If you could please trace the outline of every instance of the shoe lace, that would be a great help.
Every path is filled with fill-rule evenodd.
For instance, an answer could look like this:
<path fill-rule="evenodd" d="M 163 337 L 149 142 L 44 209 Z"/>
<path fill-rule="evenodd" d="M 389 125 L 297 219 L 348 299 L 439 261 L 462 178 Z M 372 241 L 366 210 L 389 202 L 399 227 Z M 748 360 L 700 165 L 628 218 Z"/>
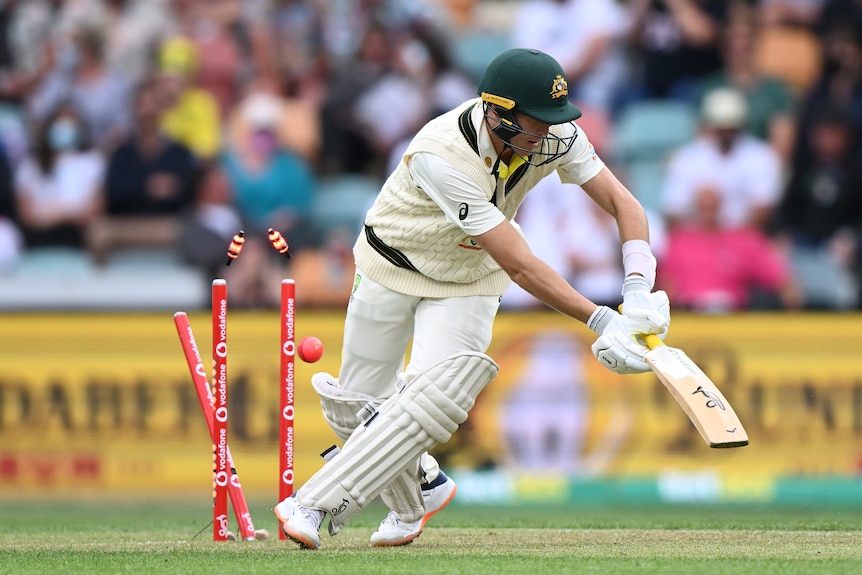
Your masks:
<path fill-rule="evenodd" d="M 323 517 L 323 512 L 319 510 L 298 506 L 298 511 L 303 517 L 311 522 L 315 525 L 319 526 L 322 521 Z"/>
<path fill-rule="evenodd" d="M 394 510 L 390 510 L 388 514 L 381 524 L 384 525 L 389 525 L 396 526 L 402 522 L 400 518 Z"/>

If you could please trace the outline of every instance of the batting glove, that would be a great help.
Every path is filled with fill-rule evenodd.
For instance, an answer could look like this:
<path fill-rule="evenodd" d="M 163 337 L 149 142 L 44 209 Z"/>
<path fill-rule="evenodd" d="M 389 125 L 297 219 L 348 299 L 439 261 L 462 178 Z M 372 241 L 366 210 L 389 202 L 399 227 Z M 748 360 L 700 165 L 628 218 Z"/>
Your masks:
<path fill-rule="evenodd" d="M 643 373 L 651 370 L 643 357 L 650 350 L 638 340 L 635 330 L 635 326 L 632 319 L 620 314 L 606 306 L 601 306 L 590 316 L 587 326 L 599 335 L 598 339 L 592 344 L 591 349 L 595 357 L 606 367 L 612 371 L 622 374 Z"/>
<path fill-rule="evenodd" d="M 635 275 L 627 277 L 623 285 L 623 302 L 621 311 L 623 315 L 631 319 L 635 333 L 653 333 L 658 335 L 662 340 L 666 337 L 670 322 L 670 306 L 667 294 L 662 290 L 651 292 L 649 284 L 645 278 Z"/>

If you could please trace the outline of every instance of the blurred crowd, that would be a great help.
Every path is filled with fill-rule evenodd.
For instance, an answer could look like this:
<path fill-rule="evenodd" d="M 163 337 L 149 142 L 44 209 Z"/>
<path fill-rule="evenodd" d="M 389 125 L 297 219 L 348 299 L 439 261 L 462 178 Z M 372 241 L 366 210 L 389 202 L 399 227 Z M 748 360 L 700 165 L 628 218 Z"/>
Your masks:
<path fill-rule="evenodd" d="M 650 214 L 660 282 L 676 308 L 716 313 L 750 309 L 858 309 L 862 242 L 862 0 L 7 0 L 0 2 L 0 242 L 0 273 L 13 274 L 22 258 L 43 249 L 77 250 L 102 266 L 127 249 L 168 250 L 208 278 L 233 274 L 237 305 L 268 306 L 277 301 L 278 278 L 290 274 L 305 286 L 309 306 L 343 303 L 353 279 L 351 247 L 365 208 L 413 133 L 429 119 L 474 96 L 481 70 L 499 51 L 512 46 L 539 48 L 557 58 L 568 73 L 571 98 L 585 111 L 578 123 L 604 160 L 643 202 Z M 586 295 L 601 303 L 616 303 L 621 279 L 619 241 L 612 221 L 570 188 L 549 177 L 529 196 L 517 218 L 532 247 Z M 247 233 L 240 264 L 225 269 L 225 251 L 239 229 Z M 270 249 L 265 235 L 269 227 L 280 231 L 290 242 L 290 260 Z M 531 297 L 513 287 L 503 305 L 517 310 L 538 305 Z"/>

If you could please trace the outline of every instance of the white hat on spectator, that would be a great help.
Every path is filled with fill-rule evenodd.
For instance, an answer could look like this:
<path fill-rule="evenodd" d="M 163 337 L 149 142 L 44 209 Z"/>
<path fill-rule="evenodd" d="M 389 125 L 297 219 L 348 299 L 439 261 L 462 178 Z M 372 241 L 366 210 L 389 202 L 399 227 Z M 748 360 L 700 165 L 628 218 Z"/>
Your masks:
<path fill-rule="evenodd" d="M 275 95 L 261 92 L 250 95 L 242 105 L 242 113 L 245 119 L 253 129 L 264 129 L 277 127 L 280 122 L 283 111 L 283 106 L 281 100 Z"/>
<path fill-rule="evenodd" d="M 705 125 L 715 128 L 741 128 L 746 122 L 748 111 L 748 106 L 744 95 L 737 89 L 726 87 L 721 87 L 712 90 L 706 94 L 703 100 L 701 111 L 702 120 Z"/>

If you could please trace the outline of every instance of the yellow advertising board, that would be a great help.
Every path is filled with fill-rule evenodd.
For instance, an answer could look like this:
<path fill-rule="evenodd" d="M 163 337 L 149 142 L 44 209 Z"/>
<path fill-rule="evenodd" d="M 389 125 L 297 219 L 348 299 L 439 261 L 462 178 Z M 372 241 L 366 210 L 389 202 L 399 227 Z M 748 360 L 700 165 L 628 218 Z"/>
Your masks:
<path fill-rule="evenodd" d="M 776 477 L 858 476 L 862 465 L 862 317 L 855 315 L 742 315 L 710 317 L 675 314 L 668 343 L 682 348 L 709 374 L 732 403 L 752 438 L 749 447 L 727 450 L 709 450 L 654 375 L 616 376 L 598 365 L 588 348 L 594 336 L 583 326 L 554 313 L 501 314 L 489 353 L 501 366 L 500 375 L 485 389 L 468 421 L 437 454 L 447 465 L 463 468 L 495 468 L 542 476 L 687 478 L 707 471 L 721 478 L 724 491 L 757 498 L 767 498 Z M 0 314 L 0 493 L 25 495 L 67 490 L 146 490 L 153 494 L 209 489 L 211 456 L 209 437 L 170 314 L 50 314 Z M 231 313 L 228 318 L 229 442 L 245 490 L 276 495 L 278 466 L 279 319 L 277 311 Z M 314 371 L 338 372 L 343 312 L 298 312 L 297 338 L 313 334 L 322 340 L 327 351 L 317 364 L 296 363 L 296 473 L 300 484 L 322 465 L 318 454 L 336 441 L 320 415 L 319 401 L 309 382 Z M 190 317 L 202 355 L 209 356 L 209 314 L 193 313 Z"/>
<path fill-rule="evenodd" d="M 590 352 L 593 336 L 556 315 L 500 316 L 492 355 L 501 363 L 501 373 L 487 389 L 471 416 L 469 445 L 507 469 L 589 477 L 660 477 L 671 483 L 719 482 L 723 497 L 742 499 L 770 499 L 777 478 L 857 477 L 862 469 L 862 319 L 854 315 L 740 315 L 715 317 L 675 314 L 667 343 L 681 348 L 708 373 L 732 404 L 750 435 L 750 446 L 732 449 L 709 449 L 655 375 L 615 376 L 596 364 Z"/>

